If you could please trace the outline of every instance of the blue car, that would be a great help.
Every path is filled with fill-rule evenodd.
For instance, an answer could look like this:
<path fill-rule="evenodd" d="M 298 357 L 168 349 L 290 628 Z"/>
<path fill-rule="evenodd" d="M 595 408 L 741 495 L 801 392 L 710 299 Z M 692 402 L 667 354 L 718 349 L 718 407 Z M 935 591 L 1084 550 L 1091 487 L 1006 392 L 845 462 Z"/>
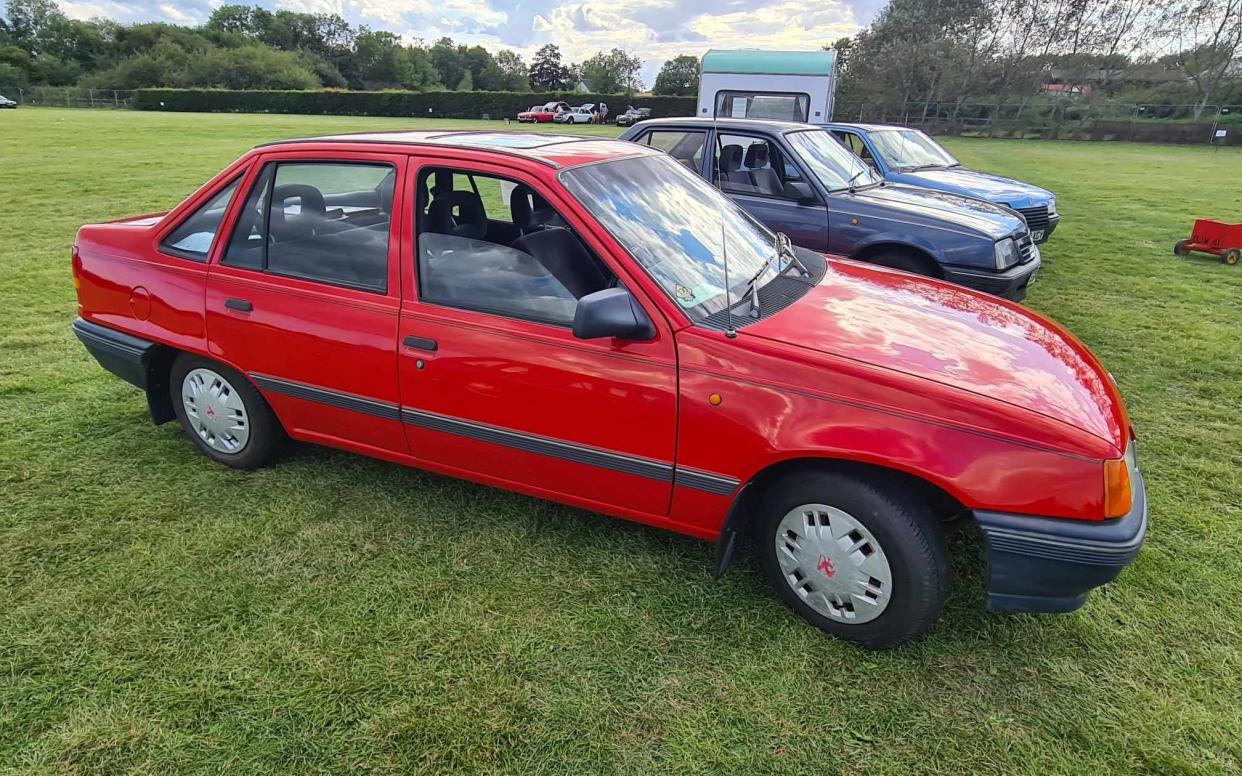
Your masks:
<path fill-rule="evenodd" d="M 659 148 L 717 186 L 767 227 L 787 234 L 795 244 L 813 250 L 840 255 L 942 279 L 1013 300 L 1021 300 L 1041 267 L 1041 256 L 1022 217 L 1010 209 L 978 199 L 916 187 L 889 184 L 824 129 L 801 123 L 743 119 L 668 118 L 644 121 L 623 133 L 620 138 Z"/>
<path fill-rule="evenodd" d="M 1017 210 L 1027 221 L 1035 244 L 1045 242 L 1059 223 L 1055 196 L 1046 190 L 1027 183 L 966 168 L 939 143 L 923 131 L 901 126 L 868 124 L 834 123 L 823 125 L 856 154 L 871 166 L 888 182 L 916 186 L 979 198 Z"/>

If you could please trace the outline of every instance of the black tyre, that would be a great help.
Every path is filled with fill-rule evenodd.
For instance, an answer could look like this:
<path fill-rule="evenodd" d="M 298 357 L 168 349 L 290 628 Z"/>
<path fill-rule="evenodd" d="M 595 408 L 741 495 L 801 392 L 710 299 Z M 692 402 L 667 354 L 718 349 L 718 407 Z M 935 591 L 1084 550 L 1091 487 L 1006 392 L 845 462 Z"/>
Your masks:
<path fill-rule="evenodd" d="M 933 263 L 923 255 L 910 251 L 893 250 L 880 253 L 865 259 L 872 263 L 928 277 L 940 277 Z"/>
<path fill-rule="evenodd" d="M 1190 251 L 1186 247 L 1190 244 L 1189 240 L 1184 239 L 1176 242 L 1174 246 L 1173 251 L 1175 256 L 1184 256 L 1188 255 Z"/>
<path fill-rule="evenodd" d="M 863 480 L 833 472 L 801 472 L 778 481 L 765 491 L 756 520 L 757 540 L 768 580 L 782 599 L 800 616 L 825 632 L 872 649 L 892 648 L 921 636 L 931 628 L 941 612 L 947 594 L 949 571 L 944 540 L 931 509 L 894 479 Z"/>
<path fill-rule="evenodd" d="M 231 368 L 197 355 L 180 354 L 172 365 L 169 384 L 173 406 L 183 429 L 201 452 L 218 462 L 237 469 L 256 469 L 274 459 L 288 441 L 283 429 L 266 401 L 246 378 Z"/>

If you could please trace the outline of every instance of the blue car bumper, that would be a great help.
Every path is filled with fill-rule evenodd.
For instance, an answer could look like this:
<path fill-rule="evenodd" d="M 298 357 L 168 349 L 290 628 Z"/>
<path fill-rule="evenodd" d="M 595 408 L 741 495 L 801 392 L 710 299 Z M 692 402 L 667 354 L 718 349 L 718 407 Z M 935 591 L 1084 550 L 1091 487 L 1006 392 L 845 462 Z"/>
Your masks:
<path fill-rule="evenodd" d="M 975 517 L 984 534 L 988 565 L 988 609 L 999 612 L 1070 612 L 1082 607 L 1093 589 L 1113 580 L 1137 555 L 1145 538 L 1148 525 L 1148 506 L 1142 474 L 1136 469 L 1131 469 L 1132 509 L 1127 515 L 1116 519 L 1094 522 L 976 511 Z"/>

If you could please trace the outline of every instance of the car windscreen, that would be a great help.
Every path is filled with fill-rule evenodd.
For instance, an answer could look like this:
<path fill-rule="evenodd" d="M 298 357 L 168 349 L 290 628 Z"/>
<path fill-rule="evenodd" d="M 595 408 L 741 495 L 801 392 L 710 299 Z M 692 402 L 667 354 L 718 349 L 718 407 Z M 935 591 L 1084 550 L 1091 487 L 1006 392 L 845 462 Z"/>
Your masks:
<path fill-rule="evenodd" d="M 889 167 L 906 170 L 924 168 L 934 168 L 954 166 L 960 163 L 946 149 L 924 132 L 912 129 L 894 129 L 869 132 L 869 137 L 876 153 Z"/>
<path fill-rule="evenodd" d="M 749 282 L 775 253 L 775 235 L 717 189 L 664 154 L 629 158 L 582 166 L 565 171 L 560 177 L 569 191 L 646 270 L 692 320 L 700 320 L 726 307 L 725 248 L 727 244 L 729 298 L 736 304 Z M 775 260 L 759 279 L 760 285 L 779 268 Z"/>
<path fill-rule="evenodd" d="M 824 187 L 830 191 L 877 184 L 882 180 L 872 169 L 825 130 L 812 129 L 788 133 L 785 137 L 799 158 Z"/>

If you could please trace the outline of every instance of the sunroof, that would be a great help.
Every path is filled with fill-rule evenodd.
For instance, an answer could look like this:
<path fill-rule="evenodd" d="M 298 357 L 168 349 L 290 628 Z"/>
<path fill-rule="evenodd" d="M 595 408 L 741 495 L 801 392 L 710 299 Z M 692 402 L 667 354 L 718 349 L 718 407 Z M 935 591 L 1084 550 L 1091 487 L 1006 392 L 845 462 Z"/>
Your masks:
<path fill-rule="evenodd" d="M 439 136 L 435 139 L 451 140 L 455 144 L 479 147 L 527 149 L 553 144 L 578 140 L 582 138 L 571 136 L 537 133 L 503 133 L 481 132 L 479 133 L 450 133 Z"/>

